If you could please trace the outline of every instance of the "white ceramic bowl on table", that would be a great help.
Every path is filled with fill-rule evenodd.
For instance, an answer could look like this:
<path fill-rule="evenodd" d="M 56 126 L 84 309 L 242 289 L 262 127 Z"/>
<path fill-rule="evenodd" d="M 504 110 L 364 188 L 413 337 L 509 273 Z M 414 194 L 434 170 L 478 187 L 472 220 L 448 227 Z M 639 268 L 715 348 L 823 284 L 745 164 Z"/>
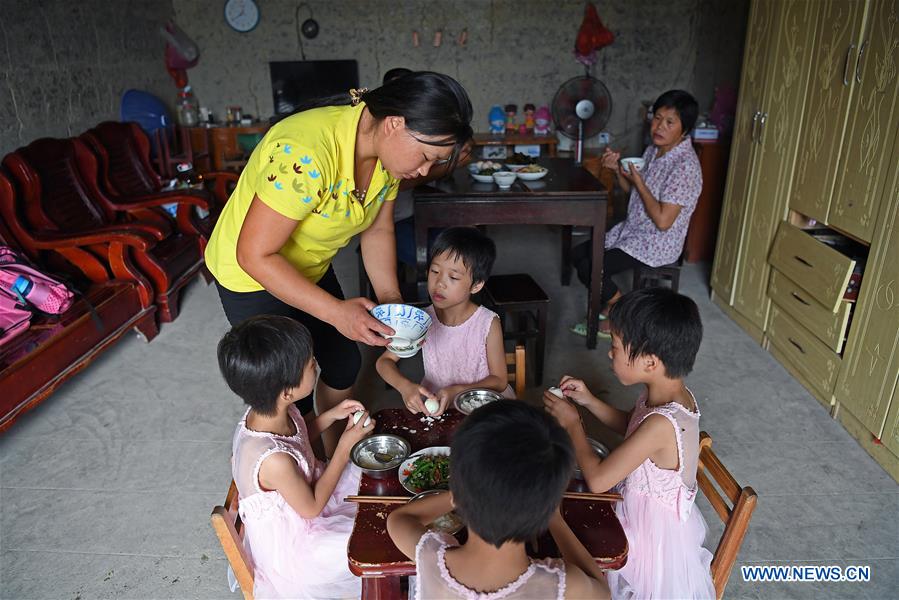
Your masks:
<path fill-rule="evenodd" d="M 406 304 L 382 304 L 372 309 L 371 314 L 379 320 L 394 329 L 395 333 L 391 342 L 387 348 L 401 358 L 408 358 L 415 355 L 423 344 L 432 322 L 431 317 L 423 310 Z"/>
<path fill-rule="evenodd" d="M 620 160 L 622 168 L 626 173 L 630 173 L 630 166 L 632 165 L 636 167 L 638 171 L 642 171 L 645 165 L 645 160 L 641 157 L 628 157 Z"/>
<path fill-rule="evenodd" d="M 501 189 L 508 189 L 516 179 L 517 175 L 515 172 L 501 171 L 499 172 L 493 173 L 493 179 L 496 183 Z"/>
<path fill-rule="evenodd" d="M 540 179 L 544 177 L 548 173 L 548 169 L 539 166 L 539 170 L 528 171 L 518 170 L 516 174 L 519 180 L 526 181 L 535 181 Z"/>
<path fill-rule="evenodd" d="M 494 183 L 493 175 L 481 175 L 472 171 L 471 175 L 477 182 L 482 183 Z"/>
<path fill-rule="evenodd" d="M 430 488 L 416 489 L 411 484 L 407 484 L 407 480 L 411 474 L 418 459 L 427 456 L 441 456 L 450 457 L 450 446 L 435 446 L 422 449 L 409 456 L 404 462 L 400 464 L 398 472 L 398 478 L 402 486 L 408 491 L 413 494 L 417 494 L 430 489 L 447 489 L 449 488 Z"/>

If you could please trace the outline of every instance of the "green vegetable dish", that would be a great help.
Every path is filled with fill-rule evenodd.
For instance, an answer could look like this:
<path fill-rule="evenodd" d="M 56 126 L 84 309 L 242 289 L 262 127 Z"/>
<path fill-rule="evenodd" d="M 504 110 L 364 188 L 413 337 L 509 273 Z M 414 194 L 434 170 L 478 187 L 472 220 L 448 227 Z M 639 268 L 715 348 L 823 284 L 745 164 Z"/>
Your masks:
<path fill-rule="evenodd" d="M 413 465 L 403 471 L 404 484 L 417 492 L 435 489 L 445 490 L 449 488 L 449 468 L 450 460 L 449 456 L 440 456 L 429 455 L 418 458 Z"/>

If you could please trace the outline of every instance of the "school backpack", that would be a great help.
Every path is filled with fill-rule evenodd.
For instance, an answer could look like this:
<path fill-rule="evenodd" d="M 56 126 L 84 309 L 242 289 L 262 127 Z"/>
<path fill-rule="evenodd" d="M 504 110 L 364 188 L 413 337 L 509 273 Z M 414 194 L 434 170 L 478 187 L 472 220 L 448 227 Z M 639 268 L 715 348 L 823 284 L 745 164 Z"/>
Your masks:
<path fill-rule="evenodd" d="M 0 347 L 29 328 L 31 316 L 35 313 L 58 315 L 63 313 L 73 304 L 74 293 L 64 284 L 34 268 L 24 256 L 8 246 L 0 245 Z"/>

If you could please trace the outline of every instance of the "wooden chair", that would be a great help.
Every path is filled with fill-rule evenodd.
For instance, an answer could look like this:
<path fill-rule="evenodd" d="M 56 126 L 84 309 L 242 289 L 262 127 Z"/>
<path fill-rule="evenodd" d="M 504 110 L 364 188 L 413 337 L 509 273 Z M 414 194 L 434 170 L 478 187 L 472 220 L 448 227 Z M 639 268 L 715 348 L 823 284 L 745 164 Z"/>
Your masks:
<path fill-rule="evenodd" d="M 243 545 L 243 526 L 238 511 L 239 498 L 236 486 L 232 479 L 224 504 L 213 508 L 210 518 L 214 530 L 221 544 L 235 577 L 246 600 L 253 600 L 254 576 L 250 561 Z"/>
<path fill-rule="evenodd" d="M 515 346 L 514 352 L 506 353 L 506 362 L 508 369 L 508 376 L 509 384 L 512 385 L 517 399 L 523 399 L 526 387 L 526 351 L 524 346 L 519 344 Z"/>
<path fill-rule="evenodd" d="M 204 200 L 187 197 L 180 198 L 176 223 L 155 211 L 169 200 L 157 198 L 137 202 L 114 202 L 98 187 L 96 158 L 79 139 L 44 139 L 37 140 L 7 155 L 2 163 L 13 175 L 18 185 L 24 227 L 36 238 L 64 234 L 87 234 L 108 229 L 131 233 L 142 239 L 140 244 L 129 249 L 130 257 L 153 286 L 160 322 L 170 322 L 176 318 L 178 311 L 178 299 L 183 288 L 199 273 L 203 263 L 203 240 L 193 221 L 194 207 L 208 207 Z"/>
<path fill-rule="evenodd" d="M 700 450 L 697 480 L 700 488 L 724 523 L 725 527 L 714 554 L 711 566 L 712 577 L 718 599 L 722 598 L 732 569 L 747 531 L 752 514 L 757 502 L 757 493 L 750 487 L 741 487 L 712 450 L 712 438 L 705 432 L 700 433 Z M 717 488 L 721 489 L 725 494 L 720 494 Z"/>
<path fill-rule="evenodd" d="M 536 386 L 542 383 L 547 326 L 547 316 L 550 299 L 545 292 L 530 275 L 523 273 L 518 274 L 496 275 L 489 277 L 483 290 L 487 306 L 499 314 L 502 322 L 505 340 L 525 341 L 534 339 L 534 379 Z"/>
<path fill-rule="evenodd" d="M 657 267 L 642 266 L 633 268 L 632 290 L 635 290 L 647 287 L 661 287 L 662 282 L 668 280 L 670 289 L 677 292 L 679 287 L 679 279 L 682 263 L 683 265 L 683 255 L 675 262 L 670 264 Z"/>

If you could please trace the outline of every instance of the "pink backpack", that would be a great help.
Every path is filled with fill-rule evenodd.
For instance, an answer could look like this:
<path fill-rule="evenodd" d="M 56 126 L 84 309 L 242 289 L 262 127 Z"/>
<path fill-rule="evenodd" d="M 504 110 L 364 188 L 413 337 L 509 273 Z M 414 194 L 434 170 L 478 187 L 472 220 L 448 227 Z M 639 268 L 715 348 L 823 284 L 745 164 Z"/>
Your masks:
<path fill-rule="evenodd" d="M 63 314 L 73 303 L 74 295 L 65 285 L 32 267 L 25 257 L 8 246 L 0 245 L 0 347 L 29 328 L 32 313 L 37 312 L 52 315 Z"/>

